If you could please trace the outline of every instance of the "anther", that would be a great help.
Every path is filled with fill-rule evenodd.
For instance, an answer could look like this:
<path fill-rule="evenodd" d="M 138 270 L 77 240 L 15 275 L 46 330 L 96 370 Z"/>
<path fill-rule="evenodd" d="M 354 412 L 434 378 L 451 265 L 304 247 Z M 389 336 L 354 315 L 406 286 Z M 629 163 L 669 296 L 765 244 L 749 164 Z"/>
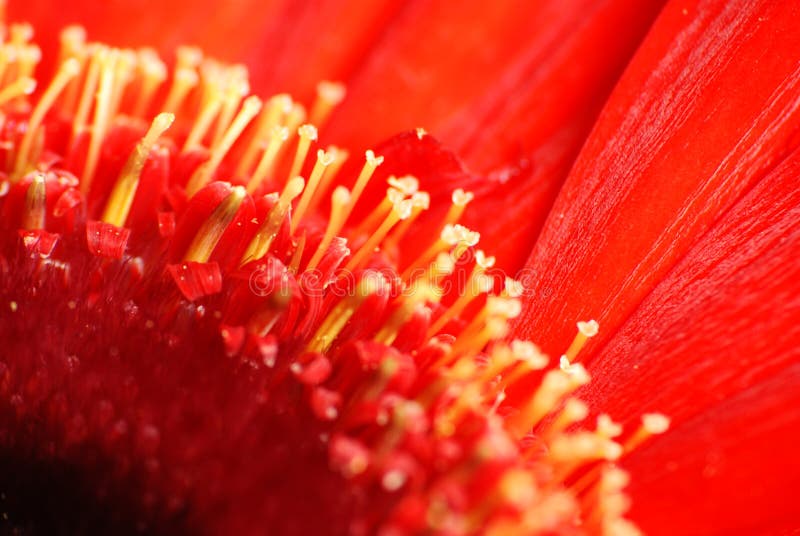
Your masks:
<path fill-rule="evenodd" d="M 381 242 L 396 223 L 401 220 L 408 218 L 411 212 L 411 204 L 410 200 L 398 200 L 394 205 L 390 213 L 379 227 L 370 235 L 368 239 L 350 259 L 345 267 L 345 272 L 351 272 L 361 266 L 363 262 L 374 250 Z"/>
<path fill-rule="evenodd" d="M 4 87 L 0 92 L 0 106 L 1 106 L 20 97 L 30 95 L 35 91 L 36 85 L 36 80 L 29 77 L 21 77 L 14 82 Z"/>
<path fill-rule="evenodd" d="M 23 210 L 22 228 L 26 230 L 37 230 L 45 228 L 46 208 L 46 190 L 45 175 L 42 173 L 36 173 L 26 193 L 24 212 Z"/>
<path fill-rule="evenodd" d="M 291 232 L 294 233 L 297 227 L 304 216 L 326 170 L 334 161 L 334 155 L 321 149 L 317 151 L 317 159 L 305 189 L 299 201 L 296 209 L 292 217 L 291 228 Z"/>
<path fill-rule="evenodd" d="M 297 149 L 288 177 L 294 177 L 300 174 L 311 144 L 311 142 L 317 140 L 318 136 L 317 128 L 310 124 L 306 124 L 299 127 L 297 132 L 299 137 Z"/>
<path fill-rule="evenodd" d="M 149 108 L 155 93 L 167 77 L 167 69 L 165 64 L 154 50 L 149 48 L 144 48 L 138 51 L 138 59 L 137 64 L 141 82 L 140 86 L 136 93 L 136 101 L 133 107 L 133 115 L 137 117 L 143 117 Z"/>
<path fill-rule="evenodd" d="M 275 126 L 271 133 L 269 144 L 264 152 L 256 169 L 253 173 L 247 185 L 247 189 L 248 193 L 254 193 L 265 179 L 272 173 L 279 153 L 282 146 L 288 138 L 289 132 L 286 127 L 281 127 Z"/>
<path fill-rule="evenodd" d="M 365 154 L 366 161 L 353 187 L 349 203 L 345 211 L 343 225 L 344 225 L 367 185 L 378 166 L 382 164 L 384 160 L 382 156 L 376 156 L 372 150 L 367 150 Z"/>
<path fill-rule="evenodd" d="M 599 324 L 594 320 L 590 320 L 586 322 L 578 322 L 577 324 L 578 332 L 564 355 L 571 362 L 575 360 L 581 350 L 585 345 L 589 338 L 594 337 L 599 332 Z"/>
<path fill-rule="evenodd" d="M 652 436 L 662 434 L 669 430 L 670 423 L 670 419 L 665 415 L 658 413 L 643 414 L 641 420 L 641 425 L 624 444 L 623 449 L 625 454 L 630 453 Z"/>
<path fill-rule="evenodd" d="M 277 234 L 293 200 L 302 192 L 305 182 L 302 177 L 296 177 L 288 182 L 277 201 L 270 211 L 267 217 L 252 240 L 243 256 L 241 264 L 245 264 L 253 260 L 259 259 L 268 253 L 274 239 Z"/>
<path fill-rule="evenodd" d="M 310 122 L 320 126 L 324 125 L 331 112 L 344 98 L 346 94 L 346 89 L 343 83 L 327 81 L 322 81 L 317 86 L 317 95 L 310 113 Z"/>
<path fill-rule="evenodd" d="M 94 114 L 86 160 L 81 178 L 80 188 L 82 193 L 86 195 L 93 180 L 100 155 L 100 151 L 109 125 L 113 117 L 111 108 L 113 95 L 115 69 L 120 57 L 120 50 L 111 49 L 100 66 L 100 78 Z"/>
<path fill-rule="evenodd" d="M 236 171 L 236 175 L 241 177 L 246 175 L 255 165 L 258 154 L 263 148 L 264 142 L 269 142 L 275 129 L 280 126 L 283 119 L 292 109 L 292 100 L 290 96 L 285 94 L 279 94 L 268 99 L 267 104 L 260 115 L 254 134 L 238 164 Z"/>

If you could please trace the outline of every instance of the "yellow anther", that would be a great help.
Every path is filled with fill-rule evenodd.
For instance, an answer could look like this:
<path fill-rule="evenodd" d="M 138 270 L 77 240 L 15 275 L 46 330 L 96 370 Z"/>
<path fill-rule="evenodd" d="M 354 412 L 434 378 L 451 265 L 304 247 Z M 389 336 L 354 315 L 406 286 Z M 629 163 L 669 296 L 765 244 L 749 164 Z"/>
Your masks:
<path fill-rule="evenodd" d="M 509 348 L 509 354 L 506 359 L 500 360 L 496 366 L 500 369 L 496 372 L 492 372 L 492 377 L 504 369 L 509 370 L 502 379 L 501 386 L 506 387 L 515 383 L 518 379 L 527 375 L 534 371 L 542 370 L 549 364 L 549 357 L 542 352 L 535 344 L 529 341 L 513 340 Z"/>
<path fill-rule="evenodd" d="M 31 94 L 35 91 L 36 85 L 36 80 L 29 77 L 23 77 L 16 80 L 16 81 L 0 90 L 0 106 L 1 106 L 17 98 Z"/>
<path fill-rule="evenodd" d="M 428 193 L 418 191 L 411 194 L 412 208 L 412 212 L 410 216 L 395 227 L 384 242 L 386 249 L 396 247 L 399 242 L 407 233 L 411 226 L 421 213 L 429 208 L 430 204 L 430 197 Z"/>
<path fill-rule="evenodd" d="M 27 44 L 34 37 L 34 30 L 31 24 L 27 23 L 15 23 L 10 26 L 9 33 L 9 43 L 13 45 L 19 46 Z"/>
<path fill-rule="evenodd" d="M 23 211 L 22 228 L 28 230 L 36 230 L 45 228 L 46 209 L 46 190 L 45 175 L 42 173 L 37 173 L 34 177 L 26 193 L 25 206 Z"/>
<path fill-rule="evenodd" d="M 244 102 L 241 109 L 218 144 L 212 148 L 209 160 L 199 167 L 193 174 L 186 187 L 187 195 L 192 196 L 211 180 L 225 156 L 246 127 L 261 109 L 262 103 L 258 97 L 250 95 Z"/>
<path fill-rule="evenodd" d="M 589 410 L 588 406 L 583 402 L 575 398 L 568 398 L 565 403 L 563 408 L 553 422 L 548 425 L 544 435 L 551 438 L 561 433 L 568 427 L 583 420 L 588 416 Z"/>
<path fill-rule="evenodd" d="M 141 84 L 136 94 L 136 101 L 133 107 L 133 115 L 139 117 L 144 116 L 149 108 L 155 93 L 167 77 L 167 70 L 166 66 L 155 50 L 148 48 L 143 48 L 138 51 L 138 59 L 137 63 Z"/>
<path fill-rule="evenodd" d="M 293 177 L 299 175 L 301 171 L 309 150 L 311 143 L 318 139 L 318 131 L 312 124 L 306 124 L 299 127 L 297 132 L 299 137 L 298 145 L 294 159 L 288 177 Z"/>
<path fill-rule="evenodd" d="M 298 203 L 297 208 L 292 217 L 291 228 L 291 232 L 294 233 L 297 227 L 307 211 L 313 197 L 326 170 L 334 161 L 334 155 L 321 149 L 317 151 L 317 159 L 305 189 Z"/>
<path fill-rule="evenodd" d="M 17 68 L 16 77 L 32 77 L 34 73 L 36 66 L 41 60 L 41 50 L 38 46 L 32 45 L 34 46 L 25 46 L 18 52 L 17 61 Z"/>
<path fill-rule="evenodd" d="M 76 25 L 72 25 L 63 29 L 60 34 L 59 65 L 68 59 L 74 58 L 79 61 L 82 69 L 89 55 L 88 48 L 86 42 L 86 31 L 82 26 Z M 70 82 L 63 92 L 61 100 L 61 109 L 68 113 L 72 113 L 76 105 L 79 96 L 80 86 L 76 76 Z"/>
<path fill-rule="evenodd" d="M 652 436 L 665 433 L 670 428 L 670 420 L 667 416 L 660 413 L 649 413 L 642 416 L 642 421 L 640 426 L 625 443 L 623 449 L 625 454 L 630 453 Z"/>
<path fill-rule="evenodd" d="M 143 168 L 154 146 L 161 135 L 170 127 L 174 120 L 174 114 L 162 113 L 156 117 L 145 135 L 136 146 L 126 162 L 123 168 L 106 205 L 102 220 L 108 223 L 121 227 L 125 225 L 137 190 Z"/>
<path fill-rule="evenodd" d="M 396 223 L 401 220 L 408 218 L 411 213 L 411 204 L 410 200 L 398 200 L 394 205 L 390 213 L 379 227 L 370 235 L 368 239 L 349 260 L 345 267 L 345 272 L 351 272 L 359 268 L 367 258 L 377 247 Z"/>
<path fill-rule="evenodd" d="M 353 187 L 349 203 L 345 210 L 343 226 L 344 225 L 367 185 L 378 166 L 382 164 L 384 160 L 382 156 L 376 156 L 372 150 L 367 150 L 365 154 L 366 161 Z"/>
<path fill-rule="evenodd" d="M 451 225 L 456 224 L 460 219 L 467 205 L 474 199 L 474 195 L 470 192 L 467 192 L 459 188 L 454 191 L 451 196 L 452 204 L 445 217 L 444 221 L 444 225 L 450 224 Z"/>
<path fill-rule="evenodd" d="M 335 146 L 329 146 L 326 150 L 327 154 L 331 156 L 332 160 L 321 180 L 312 198 L 307 211 L 314 212 L 319 204 L 326 195 L 331 185 L 349 156 L 349 152 Z"/>
<path fill-rule="evenodd" d="M 416 284 L 409 291 L 399 298 L 400 302 L 398 306 L 386 322 L 375 336 L 375 341 L 387 345 L 391 345 L 395 340 L 401 328 L 411 317 L 416 312 L 424 308 L 426 302 L 435 299 L 437 290 L 430 287 L 424 283 Z"/>
<path fill-rule="evenodd" d="M 198 231 L 184 256 L 184 261 L 204 263 L 208 261 L 228 226 L 231 224 L 247 194 L 243 187 L 238 186 L 232 188 L 230 193 L 222 201 L 203 224 Z"/>
<path fill-rule="evenodd" d="M 358 283 L 353 294 L 344 298 L 333 308 L 319 327 L 305 349 L 309 352 L 326 352 L 336 339 L 341 331 L 364 300 L 369 297 L 380 292 L 388 291 L 389 284 L 382 275 L 376 272 L 367 272 Z"/>
<path fill-rule="evenodd" d="M 279 231 L 285 217 L 293 200 L 302 193 L 305 183 L 302 177 L 296 177 L 287 183 L 276 203 L 272 208 L 251 242 L 242 258 L 242 264 L 259 259 L 268 253 L 274 239 Z"/>
<path fill-rule="evenodd" d="M 174 72 L 172 84 L 169 92 L 162 108 L 169 113 L 177 113 L 182 106 L 185 99 L 189 93 L 199 82 L 199 76 L 194 68 L 178 67 Z"/>
<path fill-rule="evenodd" d="M 289 134 L 287 127 L 281 127 L 275 126 L 271 134 L 269 144 L 264 152 L 256 169 L 253 173 L 247 185 L 247 189 L 248 193 L 254 193 L 265 179 L 270 176 L 274 168 L 280 149 L 288 138 Z"/>
<path fill-rule="evenodd" d="M 217 79 L 218 75 L 207 72 L 212 69 L 212 65 L 204 65 L 204 77 L 209 79 L 204 83 L 203 88 L 202 101 L 200 105 L 200 109 L 196 119 L 193 123 L 191 131 L 187 137 L 183 147 L 184 152 L 200 146 L 210 127 L 213 122 L 217 117 L 222 106 L 224 98 L 224 90 L 220 86 Z"/>
<path fill-rule="evenodd" d="M 599 329 L 599 325 L 594 319 L 587 322 L 578 322 L 577 325 L 578 331 L 571 344 L 565 353 L 566 358 L 571 362 L 575 360 L 581 350 L 585 345 L 588 339 L 597 335 Z"/>
<path fill-rule="evenodd" d="M 307 271 L 314 270 L 322 259 L 333 239 L 338 233 L 344 223 L 346 216 L 346 209 L 350 201 L 350 193 L 348 189 L 342 186 L 338 186 L 334 191 L 331 197 L 331 213 L 325 233 L 318 247 L 306 268 Z"/>
<path fill-rule="evenodd" d="M 405 196 L 401 191 L 391 186 L 387 191 L 386 195 L 381 202 L 373 210 L 367 217 L 363 219 L 356 229 L 350 232 L 350 236 L 354 238 L 361 236 L 370 234 L 386 217 L 391 212 L 393 205 L 405 198 Z"/>
<path fill-rule="evenodd" d="M 61 65 L 57 73 L 33 110 L 28 123 L 27 129 L 18 149 L 13 173 L 11 178 L 11 182 L 17 182 L 22 176 L 27 168 L 33 164 L 30 152 L 42 121 L 66 85 L 80 71 L 80 65 L 77 60 L 69 59 Z"/>
<path fill-rule="evenodd" d="M 419 140 L 421 140 L 428 134 L 426 130 L 427 129 L 421 128 L 423 127 L 419 127 L 415 129 L 416 134 Z"/>
<path fill-rule="evenodd" d="M 292 111 L 292 100 L 290 96 L 285 94 L 280 94 L 272 97 L 267 101 L 267 104 L 260 115 L 254 134 L 238 164 L 236 171 L 236 175 L 242 177 L 246 175 L 253 167 L 256 163 L 258 153 L 264 149 L 264 144 L 269 142 L 275 129 L 280 126 L 284 117 Z"/>
<path fill-rule="evenodd" d="M 459 259 L 468 248 L 478 244 L 481 235 L 461 225 L 452 225 L 448 224 L 443 227 L 439 239 L 430 246 L 405 269 L 401 277 L 404 281 L 411 281 L 417 276 L 426 272 L 422 268 L 441 252 L 452 247 L 455 249 L 453 253 L 455 260 Z"/>
<path fill-rule="evenodd" d="M 344 98 L 346 94 L 346 89 L 344 84 L 338 82 L 322 81 L 317 86 L 317 95 L 310 113 L 310 121 L 315 124 L 320 126 L 324 125 L 331 112 Z"/>

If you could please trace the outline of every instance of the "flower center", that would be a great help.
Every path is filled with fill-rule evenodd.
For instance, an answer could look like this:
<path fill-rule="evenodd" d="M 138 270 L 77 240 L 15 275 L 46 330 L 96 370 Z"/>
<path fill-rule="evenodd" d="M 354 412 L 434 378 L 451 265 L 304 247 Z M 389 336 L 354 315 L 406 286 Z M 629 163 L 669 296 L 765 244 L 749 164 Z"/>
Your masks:
<path fill-rule="evenodd" d="M 120 346 L 158 353 L 141 333 L 151 332 L 167 346 L 201 352 L 192 340 L 206 341 L 218 366 L 259 369 L 270 389 L 285 392 L 286 399 L 305 404 L 319 434 L 312 439 L 327 451 L 329 467 L 359 490 L 380 490 L 381 498 L 355 515 L 351 526 L 368 530 L 509 534 L 550 532 L 581 524 L 584 529 L 622 535 L 636 531 L 625 518 L 627 474 L 614 463 L 669 424 L 663 415 L 646 415 L 640 428 L 624 437 L 620 426 L 602 413 L 593 428 L 583 424 L 590 410 L 573 395 L 590 377 L 579 361 L 582 347 L 599 330 L 596 321 L 579 322 L 577 335 L 554 369 L 531 341 L 507 340 L 508 322 L 518 315 L 525 289 L 514 279 L 499 277 L 492 258 L 477 248 L 480 235 L 458 223 L 474 196 L 458 188 L 434 238 L 411 260 L 402 254 L 406 243 L 422 240 L 418 219 L 432 202 L 413 176 L 379 178 L 383 158 L 368 150 L 362 164 L 349 168 L 347 151 L 333 146 L 318 149 L 319 129 L 345 93 L 342 84 L 322 82 L 309 108 L 283 94 L 263 100 L 250 94 L 246 68 L 211 60 L 194 48 L 179 48 L 172 73 L 151 49 L 123 50 L 88 41 L 81 27 L 64 30 L 58 70 L 33 99 L 38 52 L 28 25 L 11 25 L 3 45 L 0 78 L 3 182 L 0 304 L 10 325 L 32 325 L 44 334 L 60 328 L 41 324 L 42 293 L 54 294 L 84 325 L 116 326 L 73 348 L 52 343 L 29 345 L 31 363 L 47 352 L 80 359 L 91 351 L 117 360 Z M 539 386 L 519 407 L 510 407 L 503 393 L 516 382 L 541 377 Z M 12 392 L 31 379 L 17 370 L 7 378 Z M 369 192 L 385 179 L 386 194 L 376 201 Z"/>

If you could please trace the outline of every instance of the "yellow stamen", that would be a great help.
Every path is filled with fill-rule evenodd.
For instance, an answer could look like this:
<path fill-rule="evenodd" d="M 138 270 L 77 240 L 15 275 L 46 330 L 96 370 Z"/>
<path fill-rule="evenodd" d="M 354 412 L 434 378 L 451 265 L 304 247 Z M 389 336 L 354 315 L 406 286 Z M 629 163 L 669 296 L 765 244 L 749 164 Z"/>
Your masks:
<path fill-rule="evenodd" d="M 26 193 L 25 204 L 23 212 L 22 228 L 28 230 L 36 230 L 45 228 L 46 207 L 46 192 L 45 175 L 42 173 L 37 173 L 33 179 Z"/>
<path fill-rule="evenodd" d="M 115 69 L 120 56 L 120 50 L 111 49 L 101 67 L 99 87 L 96 99 L 93 122 L 90 134 L 90 138 L 85 165 L 81 178 L 80 188 L 82 193 L 86 195 L 93 180 L 100 155 L 100 151 L 109 125 L 113 117 L 111 108 L 113 94 Z"/>
<path fill-rule="evenodd" d="M 104 221 L 120 227 L 125 226 L 138 186 L 143 168 L 155 144 L 161 135 L 170 127 L 174 120 L 174 114 L 162 113 L 155 118 L 146 134 L 136 146 L 126 162 L 115 185 L 107 203 L 102 219 Z"/>
<path fill-rule="evenodd" d="M 351 237 L 356 238 L 365 235 L 369 235 L 386 217 L 391 211 L 393 206 L 405 197 L 403 193 L 391 186 L 387 191 L 386 195 L 381 202 L 373 210 L 367 217 L 363 219 L 356 229 L 350 232 Z"/>
<path fill-rule="evenodd" d="M 36 80 L 28 77 L 21 78 L 18 78 L 16 81 L 0 90 L 0 106 L 1 106 L 17 98 L 31 94 L 35 91 L 36 85 Z"/>
<path fill-rule="evenodd" d="M 107 59 L 109 51 L 106 47 L 99 45 L 93 45 L 89 47 L 90 58 L 89 64 L 85 78 L 83 82 L 83 91 L 81 92 L 76 111 L 73 118 L 72 135 L 72 140 L 74 143 L 75 138 L 86 126 L 91 111 L 91 107 L 94 100 L 101 69 Z"/>
<path fill-rule="evenodd" d="M 185 261 L 203 263 L 207 262 L 225 231 L 233 220 L 247 194 L 243 187 L 238 186 L 232 188 L 230 193 L 217 207 L 199 229 L 184 256 Z"/>
<path fill-rule="evenodd" d="M 332 110 L 343 100 L 346 94 L 346 88 L 342 83 L 326 81 L 322 81 L 317 86 L 317 96 L 312 107 L 310 114 L 310 122 L 320 126 L 324 125 Z"/>
<path fill-rule="evenodd" d="M 31 163 L 31 150 L 35 137 L 44 118 L 65 86 L 79 71 L 80 65 L 77 60 L 70 59 L 62 64 L 54 78 L 42 96 L 31 114 L 27 129 L 17 152 L 12 182 L 17 182 Z"/>
<path fill-rule="evenodd" d="M 412 206 L 412 212 L 410 216 L 395 227 L 384 242 L 386 249 L 394 248 L 407 233 L 411 226 L 422 213 L 430 207 L 430 195 L 426 192 L 416 192 L 411 196 Z"/>
<path fill-rule="evenodd" d="M 577 324 L 578 332 L 564 355 L 570 362 L 574 361 L 581 350 L 585 345 L 589 338 L 593 337 L 599 332 L 599 324 L 594 320 L 590 320 L 587 322 L 578 322 Z"/>
<path fill-rule="evenodd" d="M 330 146 L 326 149 L 326 153 L 332 158 L 332 163 L 329 165 L 313 195 L 307 211 L 314 212 L 329 190 L 330 185 L 331 185 L 349 156 L 349 152 L 335 146 Z"/>
<path fill-rule="evenodd" d="M 294 177 L 300 174 L 309 150 L 311 142 L 316 140 L 318 136 L 318 131 L 313 125 L 307 124 L 299 127 L 298 132 L 299 140 L 295 156 L 288 177 Z"/>
<path fill-rule="evenodd" d="M 167 79 L 167 69 L 164 63 L 153 49 L 145 48 L 138 51 L 138 68 L 141 81 L 141 84 L 136 94 L 136 101 L 133 107 L 133 115 L 137 117 L 143 117 L 148 110 L 156 92 L 161 85 Z"/>
<path fill-rule="evenodd" d="M 461 225 L 445 225 L 440 234 L 439 239 L 415 259 L 404 271 L 400 277 L 407 282 L 413 281 L 417 276 L 426 273 L 422 266 L 426 265 L 440 253 L 452 247 L 457 248 L 453 255 L 456 259 L 462 255 L 468 248 L 477 244 L 480 238 L 480 234 L 476 232 L 472 231 Z"/>
<path fill-rule="evenodd" d="M 454 191 L 451 198 L 452 204 L 445 217 L 443 225 L 451 224 L 452 225 L 456 224 L 460 219 L 467 205 L 474 199 L 474 195 L 470 192 L 467 192 L 460 188 Z"/>
<path fill-rule="evenodd" d="M 359 268 L 366 259 L 376 248 L 385 237 L 391 229 L 398 221 L 408 218 L 411 212 L 411 202 L 408 200 L 399 200 L 394 205 L 390 213 L 379 227 L 370 235 L 368 239 L 350 259 L 344 268 L 345 272 L 350 273 Z"/>
<path fill-rule="evenodd" d="M 291 232 L 294 233 L 297 227 L 304 216 L 321 180 L 325 173 L 327 167 L 333 163 L 334 159 L 332 154 L 320 149 L 317 153 L 317 159 L 305 189 L 298 203 L 297 208 L 292 217 L 291 228 Z"/>
<path fill-rule="evenodd" d="M 261 109 L 262 103 L 258 97 L 250 95 L 244 102 L 241 109 L 218 144 L 212 148 L 209 160 L 199 167 L 193 174 L 186 187 L 187 195 L 192 196 L 211 180 L 225 156 L 246 127 Z"/>
<path fill-rule="evenodd" d="M 625 454 L 630 453 L 652 436 L 662 434 L 669 430 L 670 423 L 670 419 L 665 415 L 658 413 L 649 413 L 642 416 L 642 422 L 640 426 L 634 433 L 625 443 L 623 449 Z"/>
<path fill-rule="evenodd" d="M 267 102 L 267 106 L 263 109 L 258 121 L 254 134 L 238 164 L 236 171 L 236 175 L 242 177 L 246 175 L 254 166 L 259 152 L 263 150 L 264 142 L 269 142 L 273 133 L 277 127 L 279 127 L 284 116 L 288 114 L 292 109 L 292 101 L 289 95 L 283 94 L 272 96 Z"/>
<path fill-rule="evenodd" d="M 289 264 L 287 267 L 288 271 L 293 274 L 297 274 L 298 272 L 300 263 L 304 252 L 307 239 L 305 231 L 300 237 L 293 253 Z"/>
<path fill-rule="evenodd" d="M 343 225 L 347 220 L 353 209 L 356 205 L 360 197 L 378 166 L 382 164 L 384 160 L 382 156 L 375 156 L 374 151 L 368 150 L 365 152 L 366 161 L 353 187 L 349 203 L 345 210 Z"/>
<path fill-rule="evenodd" d="M 422 282 L 416 285 L 408 294 L 400 297 L 401 302 L 397 308 L 375 336 L 375 341 L 387 345 L 392 345 L 402 327 L 420 307 L 424 307 L 425 302 L 430 300 L 434 295 L 436 291 Z"/>
<path fill-rule="evenodd" d="M 386 290 L 388 283 L 382 275 L 374 272 L 370 272 L 357 284 L 354 294 L 343 299 L 330 311 L 305 349 L 309 352 L 326 352 L 334 342 L 341 331 L 364 300 L 372 295 Z"/>
<path fill-rule="evenodd" d="M 173 76 L 172 84 L 163 106 L 163 111 L 171 113 L 177 113 L 181 107 L 186 97 L 189 93 L 199 82 L 199 77 L 196 70 L 202 60 L 202 52 L 198 49 L 191 47 L 179 47 L 177 51 L 177 59 Z"/>
<path fill-rule="evenodd" d="M 224 97 L 224 92 L 213 75 L 206 74 L 211 80 L 204 85 L 204 90 L 199 112 L 196 119 L 193 123 L 191 131 L 187 137 L 183 147 L 183 152 L 193 149 L 202 144 L 202 140 L 206 135 L 212 123 L 219 113 L 223 103 Z"/>
<path fill-rule="evenodd" d="M 349 204 L 351 195 L 347 188 L 339 185 L 334 191 L 331 197 L 331 213 L 325 233 L 316 251 L 306 267 L 306 271 L 314 270 L 322 259 L 333 239 L 336 236 L 343 225 L 346 217 L 346 209 Z"/>
<path fill-rule="evenodd" d="M 225 133 L 228 129 L 234 119 L 235 114 L 240 104 L 250 90 L 247 69 L 241 65 L 235 65 L 235 66 L 224 68 L 221 74 L 227 82 L 224 92 L 223 102 L 218 121 L 216 125 L 211 145 L 212 148 L 220 144 Z"/>
<path fill-rule="evenodd" d="M 282 146 L 288 138 L 289 133 L 287 127 L 279 127 L 275 126 L 271 134 L 270 141 L 256 169 L 252 175 L 247 185 L 247 191 L 251 194 L 257 190 L 263 181 L 272 173 L 279 153 Z"/>
<path fill-rule="evenodd" d="M 243 256 L 241 264 L 245 264 L 251 261 L 259 259 L 268 253 L 273 241 L 280 229 L 286 214 L 290 207 L 292 202 L 303 190 L 305 183 L 302 177 L 296 177 L 289 181 L 275 204 L 270 211 L 267 217 L 251 242 Z"/>
<path fill-rule="evenodd" d="M 476 264 L 468 280 L 464 291 L 456 300 L 436 321 L 430 328 L 428 332 L 428 338 L 433 337 L 453 319 L 460 314 L 468 305 L 482 294 L 488 293 L 492 288 L 494 283 L 492 279 L 483 272 L 495 262 L 492 257 L 490 262 L 484 257 L 483 253 L 479 251 L 480 256 L 476 255 Z M 501 300 L 504 298 L 495 298 L 495 300 Z M 491 305 L 487 301 L 487 307 Z"/>
<path fill-rule="evenodd" d="M 86 41 L 86 31 L 82 26 L 76 25 L 66 27 L 61 33 L 60 38 L 59 65 L 69 59 L 76 59 L 80 63 L 82 71 L 89 55 L 89 51 Z M 80 84 L 77 76 L 69 82 L 62 95 L 61 102 L 61 108 L 67 113 L 73 113 L 80 94 Z"/>

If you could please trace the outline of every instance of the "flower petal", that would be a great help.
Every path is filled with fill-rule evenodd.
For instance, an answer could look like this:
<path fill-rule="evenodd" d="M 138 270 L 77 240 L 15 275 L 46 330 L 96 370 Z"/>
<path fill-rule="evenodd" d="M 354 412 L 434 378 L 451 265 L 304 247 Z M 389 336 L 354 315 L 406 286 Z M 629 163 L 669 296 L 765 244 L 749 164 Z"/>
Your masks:
<path fill-rule="evenodd" d="M 529 296 L 516 334 L 537 340 L 549 354 L 560 354 L 574 336 L 574 322 L 596 317 L 600 322 L 600 342 L 613 333 L 641 300 L 686 251 L 733 202 L 756 183 L 796 141 L 800 116 L 800 35 L 791 21 L 800 14 L 800 6 L 791 3 L 699 1 L 670 3 L 659 18 L 610 99 L 555 204 L 526 268 Z M 758 65 L 758 76 L 753 76 L 753 66 Z"/>
<path fill-rule="evenodd" d="M 800 230 L 796 225 L 800 202 L 796 179 L 800 172 L 800 151 L 796 151 L 725 214 L 652 291 L 591 364 L 596 371 L 588 402 L 625 421 L 644 411 L 657 410 L 671 415 L 673 425 L 669 436 L 632 456 L 630 467 L 634 470 L 638 493 L 635 502 L 643 528 L 650 534 L 727 533 L 747 527 L 752 534 L 790 517 L 796 506 L 789 498 L 789 484 L 800 482 L 800 465 L 794 453 L 799 431 L 800 353 L 796 342 L 800 334 L 800 265 L 793 261 L 800 256 Z"/>

